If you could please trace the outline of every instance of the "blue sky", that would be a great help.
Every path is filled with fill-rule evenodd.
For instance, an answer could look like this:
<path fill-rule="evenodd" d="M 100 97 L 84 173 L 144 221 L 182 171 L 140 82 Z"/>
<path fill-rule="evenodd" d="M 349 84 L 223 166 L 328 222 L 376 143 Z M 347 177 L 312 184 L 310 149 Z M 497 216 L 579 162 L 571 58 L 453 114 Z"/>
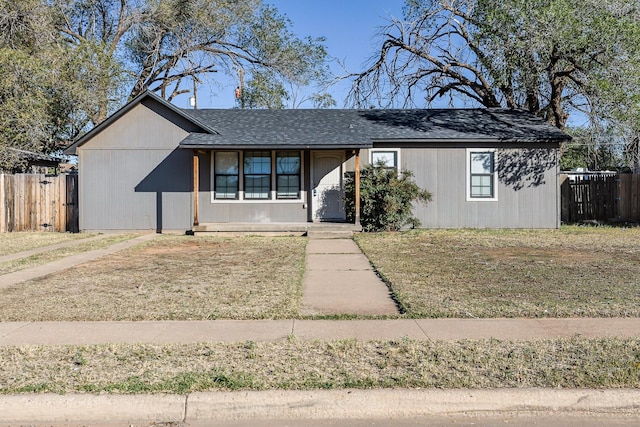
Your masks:
<path fill-rule="evenodd" d="M 286 15 L 293 23 L 292 31 L 300 37 L 325 37 L 328 54 L 344 62 L 348 70 L 352 72 L 361 71 L 368 59 L 375 53 L 376 47 L 374 37 L 378 28 L 386 24 L 391 15 L 400 19 L 404 0 L 263 0 L 275 6 L 281 14 Z M 238 82 L 219 74 L 214 76 L 219 84 L 198 88 L 198 108 L 230 108 L 235 106 L 234 89 Z M 350 86 L 345 82 L 334 87 L 329 91 L 336 101 L 339 108 L 344 107 L 343 103 Z M 188 95 L 183 95 L 173 101 L 180 107 L 188 107 Z M 336 65 L 332 65 L 332 72 L 337 75 L 343 75 L 344 71 Z"/>

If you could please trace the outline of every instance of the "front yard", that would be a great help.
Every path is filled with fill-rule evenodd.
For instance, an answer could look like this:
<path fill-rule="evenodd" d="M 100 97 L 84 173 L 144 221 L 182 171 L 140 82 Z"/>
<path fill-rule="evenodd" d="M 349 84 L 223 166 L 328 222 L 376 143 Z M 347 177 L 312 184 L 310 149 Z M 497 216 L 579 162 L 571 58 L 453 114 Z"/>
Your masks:
<path fill-rule="evenodd" d="M 426 317 L 640 317 L 640 228 L 612 228 L 564 227 L 559 230 L 425 230 L 403 233 L 363 234 L 356 236 L 356 241 L 389 285 L 407 316 L 419 318 Z"/>
<path fill-rule="evenodd" d="M 301 341 L 292 336 L 276 342 L 207 343 L 166 345 L 0 346 L 0 394 L 25 393 L 184 393 L 209 390 L 237 390 L 400 387 L 419 388 L 500 388 L 505 387 L 640 388 L 640 339 L 591 339 L 578 337 L 535 341 L 464 340 L 455 342 L 403 340 L 393 341 Z M 426 231 L 360 235 L 355 238 L 391 286 L 408 316 L 475 316 L 639 316 L 640 293 L 640 229 L 570 228 L 548 231 Z M 145 244 L 49 276 L 0 289 L 0 321 L 223 319 L 299 318 L 306 239 L 297 237 L 254 237 L 232 238 L 163 235 Z"/>
<path fill-rule="evenodd" d="M 640 317 L 640 229 L 565 227 L 560 230 L 425 230 L 400 233 L 360 234 L 354 238 L 389 285 L 407 317 Z M 185 320 L 299 318 L 306 239 L 298 237 L 243 237 L 237 238 L 163 235 L 148 243 L 59 273 L 0 289 L 0 321 Z M 64 254 L 131 237 L 114 235 L 96 242 L 80 243 L 73 247 L 0 265 L 0 274 L 43 262 Z"/>
<path fill-rule="evenodd" d="M 0 290 L 0 321 L 93 321 L 116 320 L 178 320 L 292 318 L 298 315 L 306 243 L 306 239 L 290 237 L 274 238 L 254 237 L 230 238 L 163 235 L 148 243 L 81 265 L 69 270 L 25 282 Z"/>

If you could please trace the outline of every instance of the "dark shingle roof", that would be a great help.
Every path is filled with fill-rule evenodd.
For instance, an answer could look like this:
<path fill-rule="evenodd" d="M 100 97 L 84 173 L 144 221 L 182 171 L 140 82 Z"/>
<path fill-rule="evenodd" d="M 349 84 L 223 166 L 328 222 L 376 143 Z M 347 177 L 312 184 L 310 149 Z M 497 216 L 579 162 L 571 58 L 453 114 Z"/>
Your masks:
<path fill-rule="evenodd" d="M 289 110 L 243 110 L 239 109 L 219 110 L 182 110 L 186 114 L 216 130 L 217 134 L 194 133 L 181 142 L 181 146 L 191 148 L 230 147 L 244 148 L 249 147 L 332 148 L 370 148 L 374 141 L 450 142 L 454 141 L 501 142 L 561 142 L 571 139 L 568 135 L 525 111 L 504 109 L 432 109 L 410 110 L 349 110 L 329 109 L 317 110 L 311 109 Z"/>

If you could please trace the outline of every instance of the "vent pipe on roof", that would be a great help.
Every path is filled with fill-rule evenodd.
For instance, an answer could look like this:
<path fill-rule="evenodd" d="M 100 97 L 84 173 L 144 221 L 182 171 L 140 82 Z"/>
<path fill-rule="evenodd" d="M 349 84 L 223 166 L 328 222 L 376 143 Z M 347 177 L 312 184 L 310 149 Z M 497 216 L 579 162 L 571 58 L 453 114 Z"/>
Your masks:
<path fill-rule="evenodd" d="M 190 105 L 193 109 L 197 109 L 197 93 L 196 80 L 194 77 L 193 82 L 193 95 L 189 98 Z"/>

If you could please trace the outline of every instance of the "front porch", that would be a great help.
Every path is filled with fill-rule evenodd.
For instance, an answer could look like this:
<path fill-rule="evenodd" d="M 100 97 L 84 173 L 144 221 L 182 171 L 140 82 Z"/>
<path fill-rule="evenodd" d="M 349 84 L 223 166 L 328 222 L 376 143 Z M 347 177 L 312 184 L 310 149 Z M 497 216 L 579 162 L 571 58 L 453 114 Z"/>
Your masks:
<path fill-rule="evenodd" d="M 359 190 L 360 186 L 360 149 L 319 150 L 283 150 L 250 150 L 226 148 L 221 150 L 194 149 L 192 168 L 192 207 L 193 219 L 191 232 L 195 233 L 214 232 L 223 233 L 306 234 L 310 232 L 322 232 L 361 231 Z M 346 223 L 347 216 L 344 199 L 344 177 L 347 172 L 355 173 L 355 210 L 353 223 Z"/>

